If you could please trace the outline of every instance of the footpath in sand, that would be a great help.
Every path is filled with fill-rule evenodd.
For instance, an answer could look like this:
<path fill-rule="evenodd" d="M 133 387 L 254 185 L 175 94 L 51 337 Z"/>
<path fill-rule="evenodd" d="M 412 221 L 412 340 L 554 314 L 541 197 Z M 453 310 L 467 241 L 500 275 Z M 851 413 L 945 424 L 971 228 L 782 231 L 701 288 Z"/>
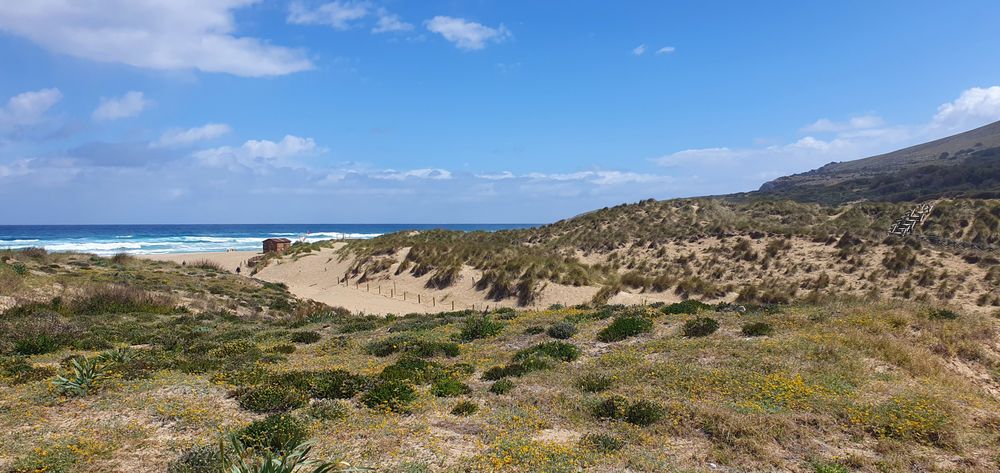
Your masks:
<path fill-rule="evenodd" d="M 516 300 L 493 301 L 485 298 L 486 292 L 475 289 L 475 281 L 481 277 L 481 272 L 469 267 L 462 268 L 460 279 L 451 287 L 440 290 L 425 287 L 429 274 L 417 278 L 407 273 L 394 275 L 397 263 L 390 268 L 385 277 L 358 284 L 353 280 L 345 284 L 341 281 L 353 262 L 350 258 L 341 261 L 337 251 L 345 244 L 341 243 L 320 251 L 287 257 L 272 262 L 253 276 L 264 281 L 284 283 L 294 295 L 331 305 L 343 307 L 355 313 L 374 314 L 404 314 L 416 312 L 438 312 L 454 310 L 516 307 Z M 546 283 L 531 308 L 544 308 L 554 304 L 573 305 L 590 301 L 599 288 L 590 286 L 573 287 L 551 283 Z M 144 258 L 179 263 L 206 260 L 218 263 L 231 272 L 239 265 L 259 253 L 250 251 L 236 252 L 171 254 L 165 255 L 145 255 Z M 678 298 L 672 294 L 632 294 L 624 292 L 615 296 L 611 302 L 631 304 L 661 300 L 672 303 Z M 250 269 L 242 265 L 241 274 L 250 275 Z M 403 254 L 398 254 L 398 261 L 402 260 Z"/>

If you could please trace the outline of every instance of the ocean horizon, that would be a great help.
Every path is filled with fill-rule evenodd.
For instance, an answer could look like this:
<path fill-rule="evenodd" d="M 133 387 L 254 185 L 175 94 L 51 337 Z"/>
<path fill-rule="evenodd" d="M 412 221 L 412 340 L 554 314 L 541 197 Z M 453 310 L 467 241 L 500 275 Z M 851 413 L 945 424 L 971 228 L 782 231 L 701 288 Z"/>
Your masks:
<path fill-rule="evenodd" d="M 144 224 L 140 225 L 118 224 L 98 225 L 0 225 L 0 250 L 39 247 L 54 252 L 83 252 L 105 256 L 119 253 L 142 254 L 161 254 L 260 250 L 263 239 L 281 237 L 296 241 L 312 242 L 333 239 L 364 239 L 398 231 L 442 229 L 464 231 L 493 231 L 534 227 L 539 224 Z"/>

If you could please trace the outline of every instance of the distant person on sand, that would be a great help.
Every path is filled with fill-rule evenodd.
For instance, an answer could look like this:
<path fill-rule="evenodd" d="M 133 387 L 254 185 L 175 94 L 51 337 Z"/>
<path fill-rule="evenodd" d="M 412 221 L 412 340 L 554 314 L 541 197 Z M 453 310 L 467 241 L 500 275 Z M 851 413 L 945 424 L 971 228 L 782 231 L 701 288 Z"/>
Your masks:
<path fill-rule="evenodd" d="M 241 272 L 241 268 L 242 267 L 238 266 L 235 271 L 238 276 Z"/>

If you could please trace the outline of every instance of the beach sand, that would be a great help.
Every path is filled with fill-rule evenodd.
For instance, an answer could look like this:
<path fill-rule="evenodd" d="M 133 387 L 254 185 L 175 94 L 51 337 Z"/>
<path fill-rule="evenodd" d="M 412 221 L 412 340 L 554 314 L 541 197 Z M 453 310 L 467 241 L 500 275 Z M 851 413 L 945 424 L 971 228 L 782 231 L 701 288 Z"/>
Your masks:
<path fill-rule="evenodd" d="M 454 286 L 441 290 L 430 289 L 425 286 L 431 274 L 415 277 L 408 273 L 394 275 L 395 265 L 387 273 L 393 276 L 360 284 L 339 282 L 353 263 L 352 259 L 341 260 L 338 251 L 345 243 L 339 243 L 330 248 L 325 248 L 319 251 L 273 261 L 253 276 L 263 281 L 284 283 L 294 295 L 331 305 L 343 307 L 355 313 L 376 314 L 402 314 L 505 307 L 516 307 L 516 301 L 512 299 L 497 301 L 486 299 L 486 292 L 475 288 L 475 281 L 482 277 L 482 272 L 467 266 L 461 270 L 461 276 Z M 589 302 L 599 288 L 591 286 L 567 286 L 548 282 L 530 308 L 540 309 L 555 304 L 572 305 Z M 261 253 L 249 251 L 236 252 L 196 253 L 139 256 L 149 259 L 179 263 L 206 260 L 218 263 L 231 272 L 248 259 Z M 612 298 L 611 302 L 631 304 L 659 301 L 674 302 L 681 299 L 673 293 L 649 294 L 634 294 L 623 292 Z M 405 249 L 395 256 L 400 262 L 405 255 Z M 242 266 L 242 275 L 249 276 L 249 268 Z"/>

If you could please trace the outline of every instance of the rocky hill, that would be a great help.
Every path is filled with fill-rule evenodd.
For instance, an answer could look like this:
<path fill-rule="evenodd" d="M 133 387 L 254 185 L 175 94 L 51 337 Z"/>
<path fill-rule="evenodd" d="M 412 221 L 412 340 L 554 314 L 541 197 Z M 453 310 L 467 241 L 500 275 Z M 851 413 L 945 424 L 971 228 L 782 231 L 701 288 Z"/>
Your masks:
<path fill-rule="evenodd" d="M 899 201 L 911 201 L 947 197 L 997 198 L 1000 194 L 1000 121 L 970 131 L 885 154 L 852 161 L 832 163 L 808 172 L 778 178 L 762 185 L 757 194 L 813 202 L 837 203 L 860 200 Z"/>

